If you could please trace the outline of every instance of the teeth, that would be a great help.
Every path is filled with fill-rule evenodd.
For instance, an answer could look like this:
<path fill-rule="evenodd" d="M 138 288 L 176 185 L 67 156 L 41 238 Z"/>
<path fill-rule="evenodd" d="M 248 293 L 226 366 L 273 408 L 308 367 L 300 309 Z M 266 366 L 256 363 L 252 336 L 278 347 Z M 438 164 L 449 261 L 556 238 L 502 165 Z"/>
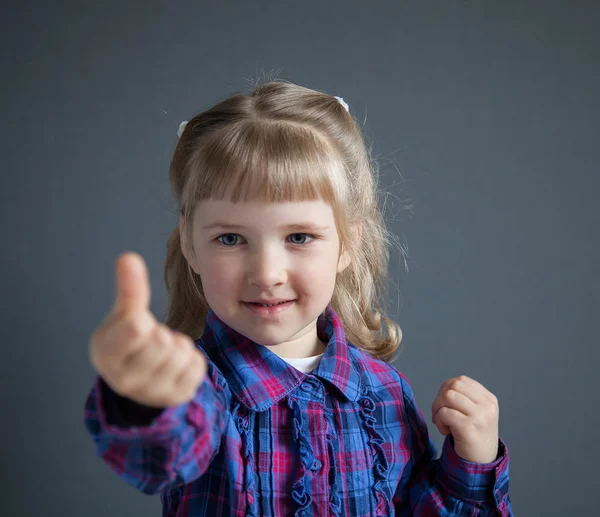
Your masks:
<path fill-rule="evenodd" d="M 272 304 L 257 304 L 262 306 L 265 307 L 270 307 L 284 303 L 286 302 L 278 302 L 280 303 Z"/>

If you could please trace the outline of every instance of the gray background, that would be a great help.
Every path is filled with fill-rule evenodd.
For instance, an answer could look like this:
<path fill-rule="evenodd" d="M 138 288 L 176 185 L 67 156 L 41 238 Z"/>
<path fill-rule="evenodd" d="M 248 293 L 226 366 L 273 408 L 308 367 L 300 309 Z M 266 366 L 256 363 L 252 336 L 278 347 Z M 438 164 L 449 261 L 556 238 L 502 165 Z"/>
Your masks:
<path fill-rule="evenodd" d="M 2 181 L 3 265 L 2 448 L 2 515 L 123 516 L 160 516 L 159 497 L 142 495 L 119 479 L 95 454 L 93 443 L 83 426 L 83 403 L 95 375 L 87 357 L 88 338 L 113 304 L 115 258 L 124 251 L 135 250 L 145 258 L 152 278 L 152 311 L 161 318 L 167 305 L 162 273 L 167 237 L 178 221 L 166 174 L 179 123 L 231 93 L 247 90 L 253 81 L 272 75 L 343 97 L 361 122 L 382 168 L 384 186 L 392 191 L 386 202 L 388 223 L 410 253 L 405 264 L 395 250 L 390 268 L 390 312 L 404 328 L 404 349 L 398 365 L 411 382 L 436 444 L 441 447 L 443 437 L 431 421 L 431 405 L 443 381 L 461 373 L 477 379 L 499 398 L 501 435 L 510 452 L 510 494 L 516 516 L 598 515 L 598 388 L 595 373 L 598 356 L 599 115 L 600 67 L 597 2 L 415 2 L 114 2 L 4 3 L 0 33 L 2 60 Z"/>

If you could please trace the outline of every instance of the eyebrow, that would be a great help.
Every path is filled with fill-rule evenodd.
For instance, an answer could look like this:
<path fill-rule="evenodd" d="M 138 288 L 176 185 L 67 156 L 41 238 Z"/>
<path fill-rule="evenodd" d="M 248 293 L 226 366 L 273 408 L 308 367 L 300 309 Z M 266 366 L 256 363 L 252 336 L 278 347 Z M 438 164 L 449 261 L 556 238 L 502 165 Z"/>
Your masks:
<path fill-rule="evenodd" d="M 309 222 L 301 222 L 292 224 L 279 226 L 278 229 L 282 229 L 302 231 L 306 230 L 311 231 L 324 231 L 329 229 L 331 227 L 325 226 L 319 226 L 313 223 Z M 247 230 L 248 228 L 242 225 L 226 223 L 222 222 L 216 222 L 202 227 L 207 231 L 212 229 L 219 228 L 227 230 Z"/>

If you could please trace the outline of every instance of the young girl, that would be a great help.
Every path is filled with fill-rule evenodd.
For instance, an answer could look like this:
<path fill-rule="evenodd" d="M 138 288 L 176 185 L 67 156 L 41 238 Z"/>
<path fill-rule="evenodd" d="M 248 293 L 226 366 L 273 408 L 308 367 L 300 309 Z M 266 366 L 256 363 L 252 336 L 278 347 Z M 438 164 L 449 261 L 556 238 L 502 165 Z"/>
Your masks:
<path fill-rule="evenodd" d="M 509 494 L 508 450 L 498 435 L 498 400 L 475 380 L 462 376 L 445 381 L 432 407 L 432 419 L 446 437 L 440 459 L 407 378 L 390 363 L 403 335 L 397 325 L 383 315 L 382 296 L 387 269 L 389 239 L 377 201 L 376 175 L 360 130 L 344 100 L 284 81 L 269 81 L 247 94 L 234 95 L 182 125 L 169 176 L 182 215 L 168 243 L 165 277 L 170 303 L 166 324 L 158 323 L 149 311 L 150 291 L 145 264 L 138 254 L 125 254 L 117 261 L 117 298 L 112 311 L 90 339 L 90 359 L 98 375 L 85 404 L 85 425 L 93 437 L 98 455 L 125 481 L 148 495 L 160 493 L 164 516 L 180 517 L 221 516 L 512 516 Z"/>

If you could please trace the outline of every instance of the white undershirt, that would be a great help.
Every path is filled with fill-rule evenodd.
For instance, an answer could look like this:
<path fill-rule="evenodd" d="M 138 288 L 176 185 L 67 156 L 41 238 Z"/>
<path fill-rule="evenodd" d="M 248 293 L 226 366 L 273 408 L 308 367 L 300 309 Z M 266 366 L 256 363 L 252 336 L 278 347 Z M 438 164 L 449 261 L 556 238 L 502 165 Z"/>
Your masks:
<path fill-rule="evenodd" d="M 303 358 L 291 358 L 279 357 L 298 370 L 305 374 L 309 373 L 316 368 L 320 361 L 323 353 L 315 356 Z"/>

